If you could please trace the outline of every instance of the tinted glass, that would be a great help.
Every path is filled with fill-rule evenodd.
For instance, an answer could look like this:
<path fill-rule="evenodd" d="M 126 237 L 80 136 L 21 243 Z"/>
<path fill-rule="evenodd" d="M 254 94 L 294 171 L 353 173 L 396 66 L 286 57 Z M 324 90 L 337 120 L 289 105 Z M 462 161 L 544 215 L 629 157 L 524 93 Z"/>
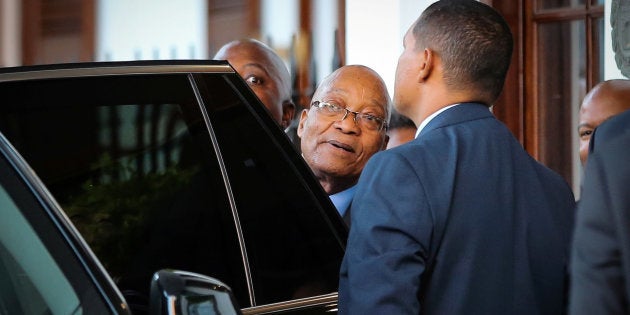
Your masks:
<path fill-rule="evenodd" d="M 581 19 L 576 21 L 565 21 L 540 24 L 538 28 L 538 55 L 545 58 L 539 58 L 537 67 L 540 75 L 538 82 L 539 122 L 538 140 L 540 144 L 540 161 L 563 176 L 567 182 L 573 183 L 573 165 L 579 165 L 572 153 L 578 148 L 576 133 L 577 111 L 586 91 L 586 47 L 585 24 Z M 558 144 L 553 146 L 544 143 Z M 567 139 L 573 139 L 573 143 Z"/>
<path fill-rule="evenodd" d="M 227 170 L 239 215 L 251 268 L 257 305 L 334 292 L 337 290 L 339 266 L 342 258 L 344 240 L 341 219 L 325 194 L 280 128 L 271 121 L 260 103 L 249 94 L 227 93 L 216 94 L 212 92 L 226 90 L 235 85 L 240 92 L 247 90 L 241 80 L 226 81 L 224 77 L 206 75 L 198 78 L 211 121 Z M 257 106 L 243 106 L 244 100 Z M 268 127 L 261 129 L 261 124 Z"/>
<path fill-rule="evenodd" d="M 4 95 L 1 110 L 0 129 L 22 154 L 46 184 L 93 249 L 136 313 L 146 310 L 150 278 L 157 269 L 170 268 L 191 271 L 215 277 L 231 285 L 241 305 L 249 306 L 242 261 L 230 208 L 216 156 L 186 75 L 150 77 L 141 76 L 71 79 L 0 85 L 0 95 Z"/>
<path fill-rule="evenodd" d="M 109 313 L 113 311 L 105 304 L 86 271 L 79 262 L 71 248 L 65 242 L 64 237 L 53 223 L 45 210 L 39 204 L 33 193 L 17 177 L 12 168 L 4 159 L 0 157 L 0 231 L 0 314 L 72 314 Z"/>
<path fill-rule="evenodd" d="M 604 80 L 605 76 L 604 72 L 606 59 L 605 61 L 606 52 L 605 37 L 606 37 L 605 33 L 606 29 L 605 24 L 605 20 L 602 16 L 602 18 L 594 19 L 595 29 L 593 36 L 594 53 L 594 58 L 595 62 L 594 66 L 596 70 L 595 73 L 596 75 L 594 79 L 595 83 Z"/>

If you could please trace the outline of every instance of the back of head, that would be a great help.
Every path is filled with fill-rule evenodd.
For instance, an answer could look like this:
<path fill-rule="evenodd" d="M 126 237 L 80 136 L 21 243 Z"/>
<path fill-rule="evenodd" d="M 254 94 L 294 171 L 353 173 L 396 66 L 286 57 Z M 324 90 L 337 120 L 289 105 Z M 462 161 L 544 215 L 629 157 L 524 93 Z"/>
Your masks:
<path fill-rule="evenodd" d="M 513 39 L 509 27 L 501 15 L 491 7 L 475 0 L 441 0 L 434 3 L 423 12 L 413 28 L 413 34 L 416 40 L 416 49 L 423 49 L 427 48 L 433 50 L 442 60 L 445 82 L 450 90 L 473 90 L 485 96 L 483 100 L 473 100 L 483 102 L 494 102 L 502 90 L 506 75 L 511 59 L 513 47 Z"/>
<path fill-rule="evenodd" d="M 607 107 L 613 107 L 620 108 L 619 112 L 624 110 L 630 108 L 630 80 L 622 79 L 614 79 L 605 81 L 599 83 L 588 92 L 584 98 L 582 105 L 582 107 L 588 106 L 592 103 L 602 103 Z"/>
<path fill-rule="evenodd" d="M 413 140 L 416 134 L 417 128 L 414 122 L 409 118 L 403 115 L 396 111 L 393 111 L 390 119 L 387 131 L 389 138 L 386 149 L 390 149 L 398 146 Z"/>
<path fill-rule="evenodd" d="M 392 130 L 400 128 L 410 128 L 415 129 L 417 128 L 414 122 L 409 118 L 408 117 L 401 114 L 396 111 L 392 112 L 388 127 L 388 130 Z"/>

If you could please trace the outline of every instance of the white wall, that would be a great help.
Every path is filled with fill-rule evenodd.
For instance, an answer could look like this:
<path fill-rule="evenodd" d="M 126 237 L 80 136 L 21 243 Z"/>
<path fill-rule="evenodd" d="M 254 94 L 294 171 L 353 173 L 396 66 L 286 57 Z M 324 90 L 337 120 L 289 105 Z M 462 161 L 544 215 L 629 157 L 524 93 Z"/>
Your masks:
<path fill-rule="evenodd" d="M 346 64 L 362 64 L 370 67 L 382 76 L 392 97 L 395 77 L 395 73 L 398 57 L 403 50 L 402 41 L 407 30 L 420 15 L 423 10 L 436 0 L 393 0 L 389 1 L 375 0 L 346 0 Z"/>
<path fill-rule="evenodd" d="M 273 47 L 286 48 L 290 47 L 291 43 L 292 37 L 298 30 L 299 25 L 298 23 L 299 15 L 298 6 L 299 2 L 294 0 L 261 0 L 261 39 L 264 41 L 270 40 Z"/>
<path fill-rule="evenodd" d="M 269 41 L 273 49 L 288 63 L 290 56 L 291 41 L 296 36 L 299 31 L 299 2 L 295 0 L 262 0 L 261 5 L 261 36 L 263 41 Z M 326 76 L 332 72 L 332 64 L 334 49 L 334 32 L 337 26 L 338 17 L 337 14 L 337 0 L 319 0 L 311 2 L 311 17 L 314 31 L 312 35 L 312 54 L 316 61 L 316 78 L 319 82 Z M 305 46 L 306 42 L 301 42 L 302 47 L 296 48 L 298 55 Z"/>
<path fill-rule="evenodd" d="M 312 2 L 312 16 L 313 28 L 317 31 L 313 35 L 313 58 L 317 59 L 316 70 L 316 78 L 318 83 L 333 71 L 332 66 L 335 46 L 335 32 L 338 23 L 337 0 L 318 0 Z"/>
<path fill-rule="evenodd" d="M 19 17 L 21 16 L 21 0 L 0 0 L 0 66 L 17 66 L 21 64 L 21 21 Z"/>
<path fill-rule="evenodd" d="M 293 36 L 297 34 L 299 27 L 299 18 L 298 1 L 292 0 L 261 0 L 260 32 L 261 40 L 270 45 L 285 62 L 288 70 L 291 71 L 289 61 L 291 57 L 290 52 Z"/>
<path fill-rule="evenodd" d="M 97 5 L 96 38 L 96 60 L 134 60 L 157 59 L 208 59 L 207 26 L 207 2 L 203 0 L 100 0 Z"/>

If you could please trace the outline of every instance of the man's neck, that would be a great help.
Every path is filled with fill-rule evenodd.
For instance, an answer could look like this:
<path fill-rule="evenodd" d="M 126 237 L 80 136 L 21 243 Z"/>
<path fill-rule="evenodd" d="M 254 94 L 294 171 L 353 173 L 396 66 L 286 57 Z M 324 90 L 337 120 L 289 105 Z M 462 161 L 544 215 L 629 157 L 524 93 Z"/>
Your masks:
<path fill-rule="evenodd" d="M 418 126 L 431 115 L 444 108 L 456 104 L 474 102 L 480 102 L 479 96 L 470 91 L 448 91 L 448 92 L 431 95 L 426 95 L 415 104 L 416 108 L 417 109 L 413 118 L 414 123 Z"/>
<path fill-rule="evenodd" d="M 328 195 L 332 195 L 338 193 L 347 189 L 353 186 L 357 183 L 358 178 L 351 179 L 349 178 L 339 178 L 321 177 L 318 178 L 321 185 L 324 189 Z"/>

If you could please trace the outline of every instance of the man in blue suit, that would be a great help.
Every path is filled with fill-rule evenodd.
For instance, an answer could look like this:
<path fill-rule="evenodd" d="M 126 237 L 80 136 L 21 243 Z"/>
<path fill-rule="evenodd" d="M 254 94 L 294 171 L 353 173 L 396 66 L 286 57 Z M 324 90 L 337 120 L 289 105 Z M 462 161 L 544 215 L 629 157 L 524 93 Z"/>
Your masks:
<path fill-rule="evenodd" d="M 352 205 L 352 223 L 345 256 L 341 268 L 339 294 L 339 314 L 562 314 L 566 307 L 567 265 L 575 201 L 569 186 L 561 177 L 533 159 L 505 126 L 492 115 L 489 109 L 500 93 L 510 61 L 513 43 L 509 27 L 497 12 L 485 4 L 472 0 L 441 0 L 427 8 L 406 34 L 396 73 L 394 104 L 400 113 L 412 119 L 419 128 L 416 139 L 398 147 L 378 153 L 370 159 L 361 176 Z"/>
<path fill-rule="evenodd" d="M 591 149 L 585 171 L 585 178 L 582 190 L 582 197 L 578 206 L 571 262 L 571 285 L 570 314 L 629 314 L 630 308 L 630 163 L 630 111 L 626 111 L 609 119 L 596 128 L 591 141 Z"/>

